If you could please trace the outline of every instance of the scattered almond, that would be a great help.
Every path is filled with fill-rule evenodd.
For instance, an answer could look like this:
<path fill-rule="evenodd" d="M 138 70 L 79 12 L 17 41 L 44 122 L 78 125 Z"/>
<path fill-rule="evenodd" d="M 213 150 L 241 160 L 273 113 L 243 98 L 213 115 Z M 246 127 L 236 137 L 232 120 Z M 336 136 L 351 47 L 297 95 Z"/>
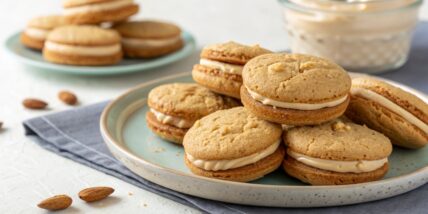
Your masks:
<path fill-rule="evenodd" d="M 61 91 L 60 93 L 59 91 L 58 97 L 60 100 L 69 105 L 74 105 L 76 104 L 78 100 L 76 95 L 73 93 L 69 91 Z"/>
<path fill-rule="evenodd" d="M 72 203 L 72 199 L 69 196 L 65 195 L 57 195 L 52 197 L 51 197 L 44 200 L 40 202 L 37 206 L 43 209 L 51 210 L 52 211 L 56 210 L 60 210 L 68 208 Z"/>
<path fill-rule="evenodd" d="M 96 201 L 101 200 L 107 197 L 114 192 L 114 189 L 110 187 L 90 187 L 92 188 L 87 188 L 80 191 L 79 194 L 79 198 L 87 202 L 92 202 Z"/>
<path fill-rule="evenodd" d="M 41 100 L 32 98 L 27 98 L 29 99 L 25 99 L 23 102 L 24 107 L 28 108 L 29 109 L 44 109 L 46 108 L 48 104 L 45 102 Z"/>

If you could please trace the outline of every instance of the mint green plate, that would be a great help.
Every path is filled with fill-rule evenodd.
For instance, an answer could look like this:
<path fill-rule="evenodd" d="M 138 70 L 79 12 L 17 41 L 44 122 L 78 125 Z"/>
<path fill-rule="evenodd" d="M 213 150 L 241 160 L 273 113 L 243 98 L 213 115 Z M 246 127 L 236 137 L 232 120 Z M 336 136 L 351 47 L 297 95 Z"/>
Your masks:
<path fill-rule="evenodd" d="M 183 48 L 175 52 L 168 55 L 152 59 L 145 60 L 139 59 L 124 59 L 119 63 L 115 65 L 103 66 L 76 66 L 56 64 L 51 63 L 44 60 L 41 52 L 27 48 L 20 43 L 20 32 L 17 33 L 11 36 L 6 40 L 5 45 L 6 50 L 15 58 L 22 63 L 31 67 L 53 72 L 83 75 L 114 75 L 137 72 L 162 66 L 178 61 L 190 55 L 195 50 L 196 46 L 193 36 L 189 33 L 184 31 L 181 36 L 185 42 L 185 44 Z"/>
<path fill-rule="evenodd" d="M 184 152 L 182 147 L 162 140 L 149 130 L 145 121 L 145 114 L 148 110 L 146 99 L 150 90 L 158 85 L 175 82 L 193 82 L 190 73 L 184 73 L 141 85 L 133 89 L 116 99 L 104 110 L 101 120 L 101 132 L 111 152 L 130 169 L 137 174 L 155 183 L 180 192 L 210 199 L 234 203 L 265 206 L 292 207 L 311 207 L 344 205 L 376 200 L 400 194 L 425 184 L 428 180 L 428 147 L 417 150 L 408 150 L 395 147 L 390 159 L 390 169 L 383 180 L 361 184 L 330 186 L 309 186 L 287 175 L 280 169 L 260 179 L 250 183 L 243 183 L 219 180 L 193 175 L 186 167 L 183 161 Z M 412 91 L 427 101 L 424 95 L 400 84 L 404 89 Z"/>

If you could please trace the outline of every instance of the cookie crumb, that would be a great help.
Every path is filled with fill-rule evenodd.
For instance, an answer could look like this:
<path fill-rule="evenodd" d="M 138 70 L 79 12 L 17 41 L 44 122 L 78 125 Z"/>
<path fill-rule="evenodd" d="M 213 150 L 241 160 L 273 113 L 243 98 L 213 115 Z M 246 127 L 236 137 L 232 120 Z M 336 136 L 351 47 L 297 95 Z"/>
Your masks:
<path fill-rule="evenodd" d="M 134 194 L 132 192 L 128 192 L 128 195 L 131 196 Z"/>
<path fill-rule="evenodd" d="M 332 129 L 335 131 L 347 131 L 351 129 L 352 128 L 348 125 L 347 125 L 341 121 L 339 121 L 332 124 Z"/>
<path fill-rule="evenodd" d="M 161 147 L 157 148 L 155 148 L 154 151 L 156 153 L 160 153 L 165 151 L 165 148 Z"/>
<path fill-rule="evenodd" d="M 146 207 L 147 207 L 147 204 L 145 202 L 143 206 Z"/>
<path fill-rule="evenodd" d="M 285 63 L 279 62 L 277 63 L 275 63 L 269 66 L 268 69 L 269 71 L 276 72 L 282 72 L 286 71 L 286 67 L 287 67 Z"/>

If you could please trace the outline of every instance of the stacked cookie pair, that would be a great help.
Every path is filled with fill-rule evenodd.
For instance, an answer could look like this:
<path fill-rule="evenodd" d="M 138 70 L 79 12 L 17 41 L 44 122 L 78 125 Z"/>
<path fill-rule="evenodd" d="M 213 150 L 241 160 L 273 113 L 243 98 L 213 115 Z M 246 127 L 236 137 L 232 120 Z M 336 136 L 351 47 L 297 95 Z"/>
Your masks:
<path fill-rule="evenodd" d="M 146 20 L 144 21 L 127 21 L 128 18 L 138 12 L 139 6 L 131 0 L 66 0 L 64 3 L 64 10 L 63 15 L 56 15 L 36 17 L 29 22 L 26 29 L 21 34 L 21 42 L 28 47 L 37 50 L 43 50 L 44 58 L 48 61 L 61 64 L 82 65 L 104 65 L 115 64 L 122 60 L 123 55 L 134 58 L 150 58 L 162 56 L 180 49 L 183 45 L 180 28 L 173 24 L 164 22 Z M 111 27 L 103 27 L 101 27 L 107 25 Z"/>

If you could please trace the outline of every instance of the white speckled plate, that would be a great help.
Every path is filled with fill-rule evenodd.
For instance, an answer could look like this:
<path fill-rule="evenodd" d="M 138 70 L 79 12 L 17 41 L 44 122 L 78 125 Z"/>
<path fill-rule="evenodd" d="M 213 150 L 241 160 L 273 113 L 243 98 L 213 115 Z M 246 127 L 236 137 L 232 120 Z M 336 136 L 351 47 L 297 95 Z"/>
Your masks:
<path fill-rule="evenodd" d="M 125 58 L 120 62 L 118 64 L 105 66 L 77 66 L 57 64 L 51 63 L 44 60 L 41 52 L 27 48 L 20 43 L 20 32 L 11 35 L 5 42 L 4 47 L 10 55 L 25 65 L 38 69 L 59 73 L 63 73 L 79 75 L 99 75 L 103 76 L 108 75 L 114 75 L 138 72 L 166 65 L 180 60 L 190 55 L 196 49 L 195 41 L 192 35 L 184 30 L 182 37 L 185 43 L 184 47 L 177 51 L 164 56 L 151 59 L 131 59 Z"/>
<path fill-rule="evenodd" d="M 390 159 L 390 169 L 383 180 L 360 184 L 331 186 L 310 186 L 288 176 L 280 169 L 256 181 L 249 183 L 242 183 L 219 180 L 193 175 L 185 166 L 183 160 L 183 150 L 181 146 L 174 145 L 159 138 L 147 128 L 145 120 L 145 113 L 148 109 L 146 105 L 146 97 L 151 89 L 161 84 L 176 82 L 192 82 L 190 73 L 183 73 L 143 84 L 127 92 L 108 105 L 101 116 L 101 133 L 112 154 L 134 172 L 148 180 L 179 192 L 210 199 L 233 203 L 264 206 L 287 207 L 314 207 L 352 204 L 382 199 L 400 194 L 416 188 L 428 182 L 428 147 L 418 150 L 408 150 L 395 148 Z M 428 102 L 427 96 L 405 86 L 399 85 L 404 89 L 412 91 Z"/>

